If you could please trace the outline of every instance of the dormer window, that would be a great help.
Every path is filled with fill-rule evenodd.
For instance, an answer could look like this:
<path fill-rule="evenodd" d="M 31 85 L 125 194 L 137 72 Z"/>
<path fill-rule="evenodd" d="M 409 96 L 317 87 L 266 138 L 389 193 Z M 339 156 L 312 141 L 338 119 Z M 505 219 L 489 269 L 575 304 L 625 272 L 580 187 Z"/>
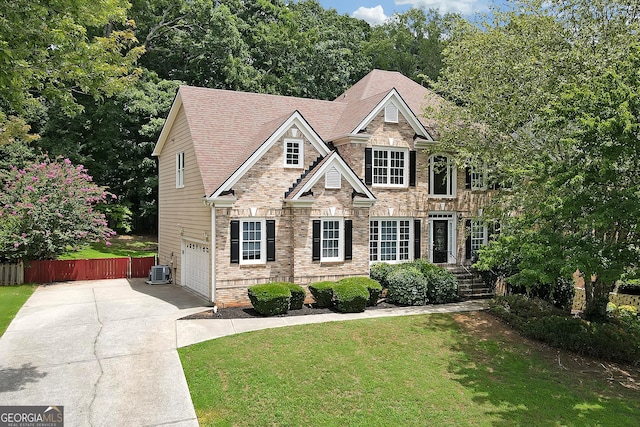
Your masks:
<path fill-rule="evenodd" d="M 385 122 L 388 123 L 398 123 L 398 109 L 396 105 L 392 103 L 390 103 L 385 106 Z"/>
<path fill-rule="evenodd" d="M 341 173 L 334 166 L 326 172 L 325 177 L 325 189 L 341 189 Z"/>
<path fill-rule="evenodd" d="M 304 156 L 303 151 L 303 139 L 292 139 L 286 138 L 284 141 L 284 166 L 290 168 L 303 168 L 303 160 Z"/>

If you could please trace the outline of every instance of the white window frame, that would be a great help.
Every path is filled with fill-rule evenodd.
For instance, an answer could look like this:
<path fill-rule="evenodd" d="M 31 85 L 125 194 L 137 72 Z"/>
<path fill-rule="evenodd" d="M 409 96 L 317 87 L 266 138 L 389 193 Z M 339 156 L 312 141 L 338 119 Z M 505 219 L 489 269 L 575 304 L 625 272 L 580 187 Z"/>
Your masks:
<path fill-rule="evenodd" d="M 342 262 L 344 259 L 344 219 L 342 218 L 331 217 L 331 218 L 321 218 L 320 237 L 320 262 Z M 335 239 L 325 239 L 325 224 L 328 224 L 330 222 L 338 222 L 338 236 L 337 243 L 338 241 L 337 250 L 338 248 L 337 256 L 325 256 L 325 242 L 328 240 L 337 240 Z"/>
<path fill-rule="evenodd" d="M 446 198 L 455 198 L 457 193 L 457 170 L 455 164 L 452 162 L 451 157 L 443 153 L 438 153 L 429 157 L 429 195 L 433 197 Z M 443 157 L 447 159 L 447 177 L 446 175 L 447 190 L 446 194 L 435 194 L 435 157 Z"/>
<path fill-rule="evenodd" d="M 284 159 L 284 168 L 302 168 L 304 165 L 304 140 L 296 138 L 285 138 L 283 143 Z M 297 163 L 289 163 L 289 144 L 296 144 L 297 146 L 298 153 L 290 153 L 293 155 L 297 155 Z"/>
<path fill-rule="evenodd" d="M 184 188 L 185 163 L 185 152 L 177 152 L 176 155 L 176 188 Z"/>
<path fill-rule="evenodd" d="M 387 217 L 375 218 L 370 218 L 369 227 L 369 259 L 371 263 L 376 262 L 397 263 L 409 261 L 413 260 L 413 223 L 413 219 L 405 217 L 397 217 L 391 218 Z M 395 223 L 396 236 L 395 240 L 382 240 L 382 236 L 383 222 L 391 222 Z M 395 249 L 394 258 L 383 259 L 382 246 L 384 242 L 391 242 L 395 243 Z M 401 222 L 407 222 L 407 233 L 401 233 Z M 400 257 L 401 248 L 406 245 L 406 257 Z M 377 229 L 374 233 L 374 222 L 377 222 Z M 407 239 L 402 239 L 403 235 L 407 235 Z M 371 252 L 375 247 L 375 255 Z"/>
<path fill-rule="evenodd" d="M 384 110 L 385 116 L 384 121 L 387 123 L 398 123 L 399 121 L 399 117 L 398 108 L 392 101 L 385 106 Z"/>
<path fill-rule="evenodd" d="M 378 187 L 408 188 L 408 183 L 409 151 L 407 149 L 383 147 L 372 147 L 372 176 L 373 186 Z M 392 153 L 402 153 L 403 168 L 392 167 Z M 397 170 L 402 169 L 402 183 L 390 183 L 392 170 Z M 386 153 L 386 165 L 382 166 L 376 165 L 377 153 Z M 376 173 L 380 169 L 385 169 L 385 182 L 377 182 L 381 177 L 381 175 Z"/>
<path fill-rule="evenodd" d="M 471 252 L 472 256 L 476 254 L 480 248 L 488 243 L 488 228 L 483 221 L 471 219 L 471 226 L 469 231 L 470 235 Z"/>
<path fill-rule="evenodd" d="M 475 167 L 470 167 L 469 171 L 471 182 L 470 181 L 471 186 L 471 190 L 480 191 L 487 190 L 487 167 L 483 164 L 481 168 Z"/>
<path fill-rule="evenodd" d="M 258 218 L 246 218 L 240 220 L 239 241 L 239 262 L 241 265 L 245 265 L 266 264 L 266 254 L 267 250 L 266 243 L 266 220 Z M 250 223 L 255 223 L 260 224 L 260 239 L 245 240 L 245 225 Z M 255 259 L 245 259 L 245 243 L 252 243 L 259 243 L 260 257 Z"/>

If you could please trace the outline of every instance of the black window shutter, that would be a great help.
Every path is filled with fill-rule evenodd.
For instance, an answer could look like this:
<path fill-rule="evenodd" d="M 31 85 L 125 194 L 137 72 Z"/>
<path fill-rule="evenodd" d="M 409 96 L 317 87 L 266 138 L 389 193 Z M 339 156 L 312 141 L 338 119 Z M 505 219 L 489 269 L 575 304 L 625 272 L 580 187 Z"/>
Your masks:
<path fill-rule="evenodd" d="M 344 260 L 352 260 L 352 220 L 345 220 L 344 223 Z"/>
<path fill-rule="evenodd" d="M 267 262 L 276 261 L 276 255 L 275 220 L 266 220 L 266 230 L 267 258 Z"/>
<path fill-rule="evenodd" d="M 409 154 L 409 186 L 415 187 L 416 185 L 416 151 L 410 151 Z"/>
<path fill-rule="evenodd" d="M 319 261 L 321 257 L 320 258 L 321 242 L 321 220 L 313 220 L 313 229 L 312 252 L 312 261 Z"/>
<path fill-rule="evenodd" d="M 468 190 L 472 188 L 471 183 L 471 169 L 468 165 L 465 169 L 465 189 L 469 189 Z"/>
<path fill-rule="evenodd" d="M 419 219 L 415 219 L 414 222 L 414 259 L 419 259 L 421 256 L 421 220 Z"/>
<path fill-rule="evenodd" d="M 365 184 L 368 185 L 372 185 L 373 178 L 372 177 L 373 173 L 372 168 L 373 159 L 372 161 L 372 148 L 365 148 Z"/>
<path fill-rule="evenodd" d="M 465 248 L 465 259 L 471 259 L 472 255 L 471 244 L 471 220 L 467 219 L 465 222 L 465 231 L 466 235 Z"/>
<path fill-rule="evenodd" d="M 239 241 L 240 239 L 240 220 L 232 220 L 230 223 L 230 232 L 231 238 L 230 263 L 239 263 L 240 249 Z"/>

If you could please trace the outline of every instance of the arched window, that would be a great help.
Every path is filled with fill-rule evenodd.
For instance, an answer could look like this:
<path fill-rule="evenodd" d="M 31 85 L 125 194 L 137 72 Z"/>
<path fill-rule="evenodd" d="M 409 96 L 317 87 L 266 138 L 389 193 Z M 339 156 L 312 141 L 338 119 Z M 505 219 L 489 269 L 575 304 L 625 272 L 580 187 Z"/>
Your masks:
<path fill-rule="evenodd" d="M 456 171 L 455 166 L 449 157 L 444 154 L 435 154 L 429 158 L 429 194 L 434 196 L 453 197 L 456 195 Z"/>

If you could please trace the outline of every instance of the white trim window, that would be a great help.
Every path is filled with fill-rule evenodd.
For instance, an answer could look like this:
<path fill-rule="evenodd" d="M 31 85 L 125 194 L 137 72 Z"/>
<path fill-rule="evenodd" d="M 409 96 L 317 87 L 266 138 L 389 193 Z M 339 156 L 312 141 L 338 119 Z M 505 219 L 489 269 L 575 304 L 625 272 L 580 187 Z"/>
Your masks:
<path fill-rule="evenodd" d="M 304 144 L 302 139 L 284 138 L 284 166 L 288 168 L 303 168 L 304 152 Z"/>
<path fill-rule="evenodd" d="M 260 264 L 265 262 L 266 248 L 266 229 L 264 220 L 241 220 L 240 239 L 240 264 Z"/>
<path fill-rule="evenodd" d="M 456 167 L 449 157 L 443 154 L 437 154 L 429 157 L 429 195 L 441 197 L 455 197 L 456 193 Z"/>
<path fill-rule="evenodd" d="M 185 163 L 185 159 L 184 152 L 177 152 L 176 155 L 176 188 L 184 188 Z"/>
<path fill-rule="evenodd" d="M 342 219 L 323 219 L 321 227 L 321 262 L 342 261 L 343 257 L 342 249 L 344 245 L 343 241 L 342 224 Z"/>
<path fill-rule="evenodd" d="M 471 220 L 470 234 L 470 238 L 471 250 L 472 256 L 475 256 L 481 247 L 487 244 L 488 240 L 487 226 L 481 221 L 475 220 Z"/>
<path fill-rule="evenodd" d="M 381 186 L 400 187 L 407 187 L 408 151 L 400 149 L 378 148 L 373 148 L 373 185 Z"/>
<path fill-rule="evenodd" d="M 391 262 L 408 261 L 411 257 L 411 219 L 374 219 L 370 221 L 370 261 L 384 261 Z"/>
<path fill-rule="evenodd" d="M 483 165 L 479 167 L 470 167 L 469 171 L 470 179 L 470 184 L 471 190 L 487 190 L 487 169 L 486 165 Z"/>

